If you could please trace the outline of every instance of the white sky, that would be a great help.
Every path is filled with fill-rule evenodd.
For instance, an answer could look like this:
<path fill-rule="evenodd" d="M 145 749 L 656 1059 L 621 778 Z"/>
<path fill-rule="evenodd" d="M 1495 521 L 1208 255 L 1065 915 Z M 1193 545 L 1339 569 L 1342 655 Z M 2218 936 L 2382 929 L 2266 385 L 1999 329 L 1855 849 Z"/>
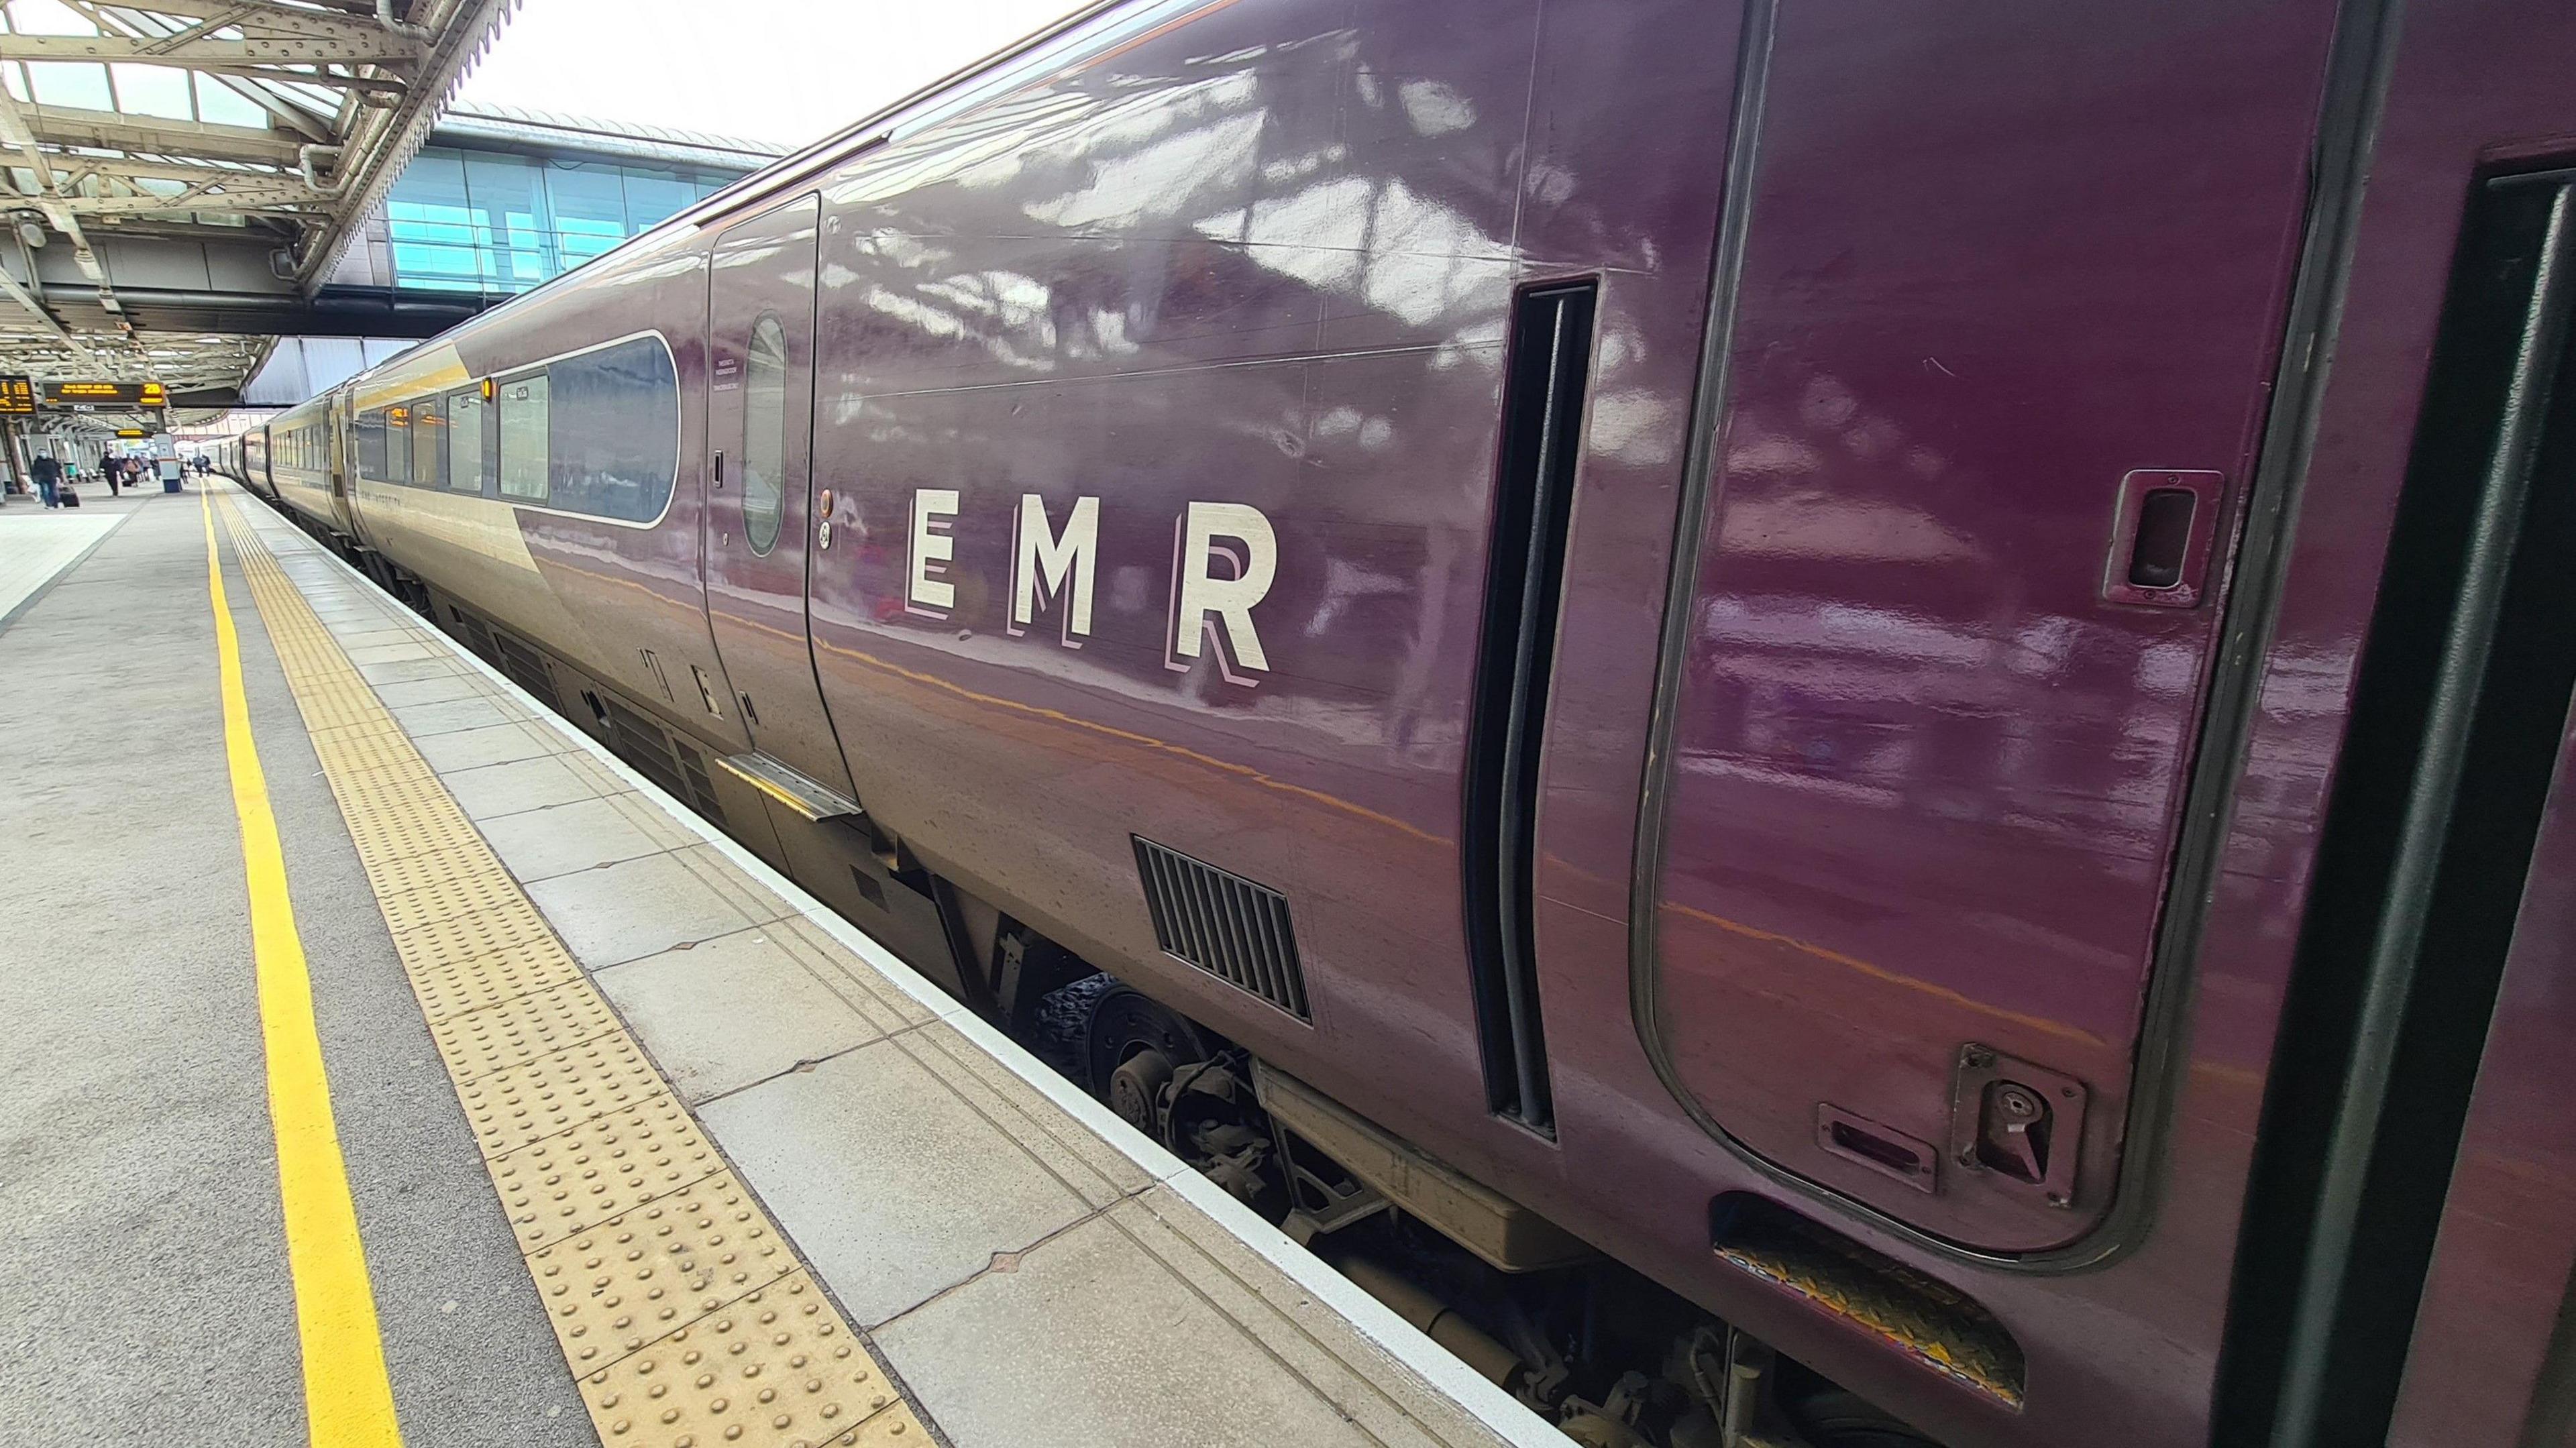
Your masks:
<path fill-rule="evenodd" d="M 1084 0 L 527 0 L 462 86 L 458 99 L 544 109 L 577 116 L 670 126 L 798 146 L 853 123 L 866 114 L 1080 7 Z"/>

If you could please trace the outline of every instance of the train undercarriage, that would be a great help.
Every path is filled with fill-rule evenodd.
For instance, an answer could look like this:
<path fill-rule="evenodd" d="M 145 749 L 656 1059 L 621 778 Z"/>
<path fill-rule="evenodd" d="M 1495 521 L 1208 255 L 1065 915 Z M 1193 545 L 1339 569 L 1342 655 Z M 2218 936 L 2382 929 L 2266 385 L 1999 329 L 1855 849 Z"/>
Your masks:
<path fill-rule="evenodd" d="M 1022 1040 L 1059 1070 L 1489 1379 L 1589 1448 L 1920 1448 L 1931 1440 L 1591 1249 L 1542 1218 L 1459 1174 L 1128 985 L 1095 973 L 1045 996 Z"/>

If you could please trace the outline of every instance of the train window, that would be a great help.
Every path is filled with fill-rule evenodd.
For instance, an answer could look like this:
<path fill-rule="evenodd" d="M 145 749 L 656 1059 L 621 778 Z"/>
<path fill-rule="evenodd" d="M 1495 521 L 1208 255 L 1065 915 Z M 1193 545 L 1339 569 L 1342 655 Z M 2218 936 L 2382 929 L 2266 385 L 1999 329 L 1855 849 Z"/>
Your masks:
<path fill-rule="evenodd" d="M 400 404 L 383 410 L 385 434 L 384 452 L 385 462 L 384 479 L 398 483 L 411 482 L 412 446 L 411 409 Z"/>
<path fill-rule="evenodd" d="M 446 441 L 447 423 L 442 399 L 430 398 L 412 404 L 413 461 L 412 480 L 418 486 L 445 488 Z"/>
<path fill-rule="evenodd" d="M 743 520 L 746 539 L 755 554 L 767 555 L 776 544 L 781 528 L 785 479 L 788 375 L 787 343 L 782 324 L 774 313 L 764 313 L 754 326 L 749 343 L 744 392 L 744 437 L 740 449 Z"/>
<path fill-rule="evenodd" d="M 387 476 L 385 416 L 381 410 L 360 413 L 355 420 L 358 452 L 358 470 L 361 476 L 380 479 Z"/>
<path fill-rule="evenodd" d="M 554 362 L 550 367 L 552 414 L 548 437 L 548 483 L 551 505 L 562 509 L 639 522 L 659 517 L 670 499 L 676 473 L 679 406 L 676 378 L 669 352 L 658 337 L 641 337 Z"/>
<path fill-rule="evenodd" d="M 499 491 L 503 497 L 542 502 L 548 500 L 549 378 L 545 371 L 503 381 L 498 388 Z"/>
<path fill-rule="evenodd" d="M 457 492 L 480 493 L 485 487 L 486 461 L 485 416 L 487 407 L 479 388 L 450 394 L 446 401 L 448 420 L 447 485 Z"/>

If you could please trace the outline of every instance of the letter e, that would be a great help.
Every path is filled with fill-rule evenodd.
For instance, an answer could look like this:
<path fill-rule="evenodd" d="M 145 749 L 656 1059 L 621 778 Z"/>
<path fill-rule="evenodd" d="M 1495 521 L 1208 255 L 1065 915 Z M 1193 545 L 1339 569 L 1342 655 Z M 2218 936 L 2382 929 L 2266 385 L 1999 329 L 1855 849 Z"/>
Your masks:
<path fill-rule="evenodd" d="M 945 489 L 919 489 L 914 491 L 906 608 L 916 604 L 943 615 L 954 603 L 954 585 L 943 577 L 932 577 L 934 563 L 942 575 L 954 552 L 954 539 L 945 531 L 959 506 L 959 492 Z"/>

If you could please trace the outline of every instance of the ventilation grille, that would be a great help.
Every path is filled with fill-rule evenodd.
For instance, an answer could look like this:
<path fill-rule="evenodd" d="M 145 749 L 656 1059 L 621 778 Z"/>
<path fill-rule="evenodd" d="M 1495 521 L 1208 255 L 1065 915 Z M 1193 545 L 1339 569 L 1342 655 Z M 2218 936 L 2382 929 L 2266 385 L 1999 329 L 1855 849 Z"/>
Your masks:
<path fill-rule="evenodd" d="M 549 663 L 542 653 L 501 631 L 492 630 L 492 644 L 499 657 L 501 669 L 513 682 L 551 707 L 556 697 Z"/>
<path fill-rule="evenodd" d="M 724 821 L 701 754 L 686 743 L 675 743 L 659 725 L 632 710 L 611 695 L 602 698 L 610 731 L 609 746 L 623 759 L 667 793 L 691 805 L 719 826 Z"/>
<path fill-rule="evenodd" d="M 1276 891 L 1135 835 L 1133 841 L 1157 943 L 1161 950 L 1305 1019 L 1310 1016 L 1286 899 Z"/>
<path fill-rule="evenodd" d="M 604 698 L 612 748 L 618 755 L 668 793 L 685 799 L 687 790 L 670 747 L 668 736 L 660 727 L 611 696 Z"/>
<path fill-rule="evenodd" d="M 478 618 L 452 605 L 448 611 L 456 627 L 456 633 L 477 655 L 489 661 L 498 662 L 491 633 Z"/>
<path fill-rule="evenodd" d="M 720 805 L 700 751 L 684 743 L 675 742 L 673 747 L 678 758 L 681 773 L 688 786 L 687 797 L 697 810 L 711 821 L 721 824 L 723 820 Z"/>
<path fill-rule="evenodd" d="M 691 788 L 688 773 L 680 773 L 680 755 L 674 755 L 670 738 L 654 721 L 623 705 L 615 696 L 602 696 L 608 711 L 608 746 L 646 778 L 662 787 L 662 793 L 698 807 L 698 812 L 715 815 L 702 801 L 714 801 L 715 792 L 703 787 L 707 767 L 700 762 L 694 773 L 702 788 Z M 687 745 L 680 745 L 680 750 L 696 755 Z"/>

